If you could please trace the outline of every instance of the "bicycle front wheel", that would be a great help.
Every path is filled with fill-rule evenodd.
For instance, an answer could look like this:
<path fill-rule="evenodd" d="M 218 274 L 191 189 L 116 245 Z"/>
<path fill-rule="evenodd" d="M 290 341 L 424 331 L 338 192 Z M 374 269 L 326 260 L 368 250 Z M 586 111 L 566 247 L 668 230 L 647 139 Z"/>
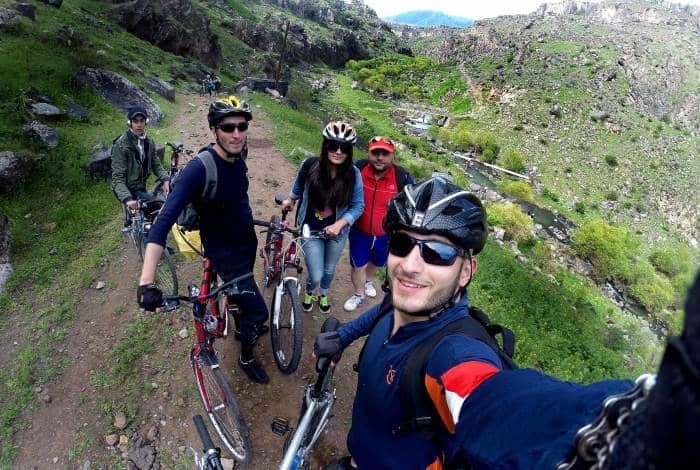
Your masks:
<path fill-rule="evenodd" d="M 274 359 L 280 371 L 286 374 L 290 374 L 296 370 L 299 364 L 302 352 L 303 342 L 303 319 L 302 308 L 299 298 L 296 280 L 290 279 L 285 281 L 280 294 L 279 285 L 273 292 L 270 312 L 270 334 Z"/>
<path fill-rule="evenodd" d="M 156 286 L 166 295 L 174 296 L 178 294 L 178 281 L 174 261 L 172 255 L 167 247 L 165 247 L 162 253 L 156 269 L 155 280 Z"/>
<path fill-rule="evenodd" d="M 204 408 L 212 424 L 225 446 L 236 461 L 245 464 L 251 462 L 252 448 L 248 429 L 243 418 L 241 411 L 230 386 L 226 380 L 215 356 L 207 351 L 202 351 L 197 359 L 192 352 L 191 357 L 191 362 L 195 380 Z"/>

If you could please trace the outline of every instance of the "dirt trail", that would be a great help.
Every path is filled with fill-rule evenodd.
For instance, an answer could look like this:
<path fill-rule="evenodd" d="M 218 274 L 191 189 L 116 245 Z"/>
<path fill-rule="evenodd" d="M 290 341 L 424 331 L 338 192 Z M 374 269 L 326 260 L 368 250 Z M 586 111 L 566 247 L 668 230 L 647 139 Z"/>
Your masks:
<path fill-rule="evenodd" d="M 99 412 L 100 392 L 94 388 L 91 378 L 95 371 L 110 366 L 107 354 L 124 335 L 128 324 L 134 320 L 137 310 L 132 300 L 140 266 L 134 249 L 125 240 L 122 249 L 99 276 L 108 286 L 102 291 L 91 290 L 83 295 L 75 328 L 62 349 L 68 356 L 69 364 L 57 380 L 45 388 L 52 400 L 27 411 L 31 425 L 16 435 L 18 453 L 15 468 L 22 469 L 80 468 L 88 459 L 94 468 L 113 468 L 120 462 L 118 449 L 105 445 L 104 438 L 111 423 Z M 158 431 L 154 442 L 162 468 L 187 468 L 186 445 L 200 446 L 190 417 L 202 410 L 192 382 L 188 359 L 192 336 L 184 340 L 175 336 L 164 339 L 146 359 L 144 381 L 158 386 L 153 393 L 138 404 L 137 416 L 122 433 L 128 436 L 132 430 L 145 437 L 149 429 Z M 283 439 L 270 431 L 270 423 L 275 416 L 285 417 L 295 424 L 304 386 L 314 377 L 310 352 L 313 339 L 325 317 L 316 310 L 305 315 L 305 336 L 303 360 L 298 370 L 288 377 L 277 370 L 271 355 L 269 336 L 261 338 L 257 351 L 271 378 L 268 385 L 252 384 L 237 367 L 238 344 L 231 338 L 219 341 L 217 347 L 226 374 L 233 386 L 252 434 L 254 460 L 248 468 L 261 469 L 275 468 L 280 460 Z M 250 199 L 255 217 L 266 219 L 278 211 L 273 200 L 275 194 L 288 193 L 296 170 L 274 146 L 269 134 L 274 126 L 257 107 L 249 134 L 249 157 Z M 345 437 L 350 421 L 352 401 L 356 380 L 351 368 L 360 346 L 355 345 L 346 352 L 337 372 L 337 400 L 333 419 L 316 446 L 314 468 L 345 452 Z M 178 129 L 186 148 L 195 150 L 211 140 L 205 117 L 209 100 L 196 96 L 183 96 L 174 127 Z M 342 309 L 342 304 L 352 291 L 347 254 L 340 259 L 331 295 L 334 315 L 343 321 L 352 317 Z M 177 264 L 181 288 L 199 280 L 201 263 L 197 260 Z M 177 330 L 192 324 L 188 311 L 182 308 L 183 314 L 163 318 Z M 260 263 L 256 263 L 256 279 L 261 279 Z M 263 293 L 268 303 L 272 292 L 268 290 Z"/>

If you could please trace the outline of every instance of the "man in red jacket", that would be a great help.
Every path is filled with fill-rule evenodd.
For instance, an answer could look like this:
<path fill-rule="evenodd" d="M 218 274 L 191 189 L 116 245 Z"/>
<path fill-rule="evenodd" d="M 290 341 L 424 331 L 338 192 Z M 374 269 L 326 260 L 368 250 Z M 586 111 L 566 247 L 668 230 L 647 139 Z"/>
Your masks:
<path fill-rule="evenodd" d="M 387 137 L 375 136 L 370 140 L 368 159 L 355 162 L 361 172 L 363 185 L 365 208 L 363 214 L 352 227 L 349 236 L 351 275 L 354 292 L 344 305 L 345 311 L 355 311 L 366 297 L 375 297 L 377 293 L 372 281 L 377 268 L 385 265 L 388 257 L 388 237 L 382 227 L 382 221 L 387 212 L 388 201 L 407 184 L 412 184 L 413 180 L 409 173 L 402 167 L 394 163 L 395 143 Z"/>

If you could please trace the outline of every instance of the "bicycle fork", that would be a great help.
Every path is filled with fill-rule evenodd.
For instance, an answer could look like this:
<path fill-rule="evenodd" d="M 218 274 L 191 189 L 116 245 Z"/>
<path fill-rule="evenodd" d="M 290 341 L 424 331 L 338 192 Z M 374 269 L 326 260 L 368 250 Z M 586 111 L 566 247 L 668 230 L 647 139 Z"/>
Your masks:
<path fill-rule="evenodd" d="M 282 462 L 279 468 L 281 470 L 295 470 L 303 462 L 323 430 L 330 417 L 332 406 L 335 400 L 335 392 L 324 393 L 322 397 L 311 398 L 312 387 L 308 387 L 305 396 L 307 408 L 295 432 Z M 309 427 L 314 416 L 319 409 L 323 409 L 323 412 L 316 428 L 312 436 L 303 448 L 300 448 L 303 439 L 306 434 Z"/>

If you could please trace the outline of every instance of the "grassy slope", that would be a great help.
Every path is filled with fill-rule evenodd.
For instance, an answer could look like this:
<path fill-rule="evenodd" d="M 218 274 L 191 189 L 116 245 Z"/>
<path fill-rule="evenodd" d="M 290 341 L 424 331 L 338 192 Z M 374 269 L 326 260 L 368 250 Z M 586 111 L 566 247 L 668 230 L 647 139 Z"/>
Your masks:
<path fill-rule="evenodd" d="M 7 214 L 11 221 L 11 256 L 15 271 L 0 299 L 0 329 L 18 328 L 26 333 L 16 339 L 20 344 L 16 359 L 0 373 L 0 468 L 9 468 L 14 457 L 12 435 L 21 423 L 21 413 L 36 400 L 33 386 L 51 381 L 67 363 L 58 350 L 62 340 L 71 332 L 81 291 L 94 283 L 93 270 L 102 265 L 118 245 L 121 237 L 117 223 L 119 207 L 107 183 L 90 181 L 83 169 L 96 144 L 106 144 L 125 129 L 123 113 L 107 104 L 91 91 L 74 86 L 71 79 L 78 67 L 84 65 L 115 70 L 140 85 L 148 77 L 131 75 L 118 66 L 121 57 L 130 60 L 145 70 L 147 74 L 168 78 L 167 67 L 182 60 L 117 29 L 111 33 L 86 22 L 82 6 L 95 13 L 91 21 L 100 21 L 104 4 L 90 1 L 67 2 L 59 9 L 38 4 L 36 24 L 23 17 L 21 24 L 0 32 L 0 70 L 3 76 L 0 86 L 0 137 L 0 148 L 31 155 L 35 165 L 28 182 L 15 192 L 0 196 L 0 212 Z M 89 111 L 91 118 L 87 124 L 67 118 L 47 123 L 58 129 L 60 144 L 54 149 L 43 149 L 27 138 L 21 128 L 25 121 L 21 97 L 31 86 L 53 97 L 62 108 L 71 99 Z M 160 129 L 150 128 L 149 133 L 159 144 L 177 136 L 177 130 L 167 128 L 176 106 L 155 95 L 151 95 L 167 115 Z M 87 38 L 89 45 L 68 47 L 56 39 L 56 32 L 61 25 L 73 27 Z M 0 6 L 12 7 L 12 3 L 2 0 Z M 54 246 L 58 250 L 52 255 L 47 254 Z"/>

